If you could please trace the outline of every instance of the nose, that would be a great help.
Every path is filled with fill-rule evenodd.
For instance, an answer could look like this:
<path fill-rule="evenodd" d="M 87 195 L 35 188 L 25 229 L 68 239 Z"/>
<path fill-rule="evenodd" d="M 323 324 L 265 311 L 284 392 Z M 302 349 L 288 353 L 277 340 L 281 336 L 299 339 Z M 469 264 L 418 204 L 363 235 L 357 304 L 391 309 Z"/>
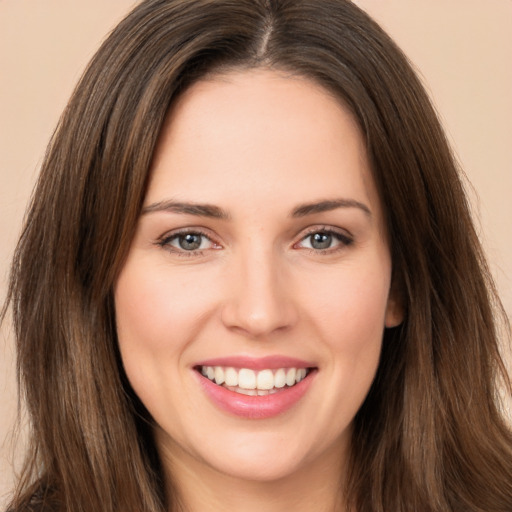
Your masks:
<path fill-rule="evenodd" d="M 279 257 L 270 251 L 258 250 L 249 255 L 240 255 L 230 272 L 230 282 L 225 284 L 228 290 L 227 299 L 223 306 L 222 315 L 222 321 L 227 328 L 238 331 L 248 338 L 255 339 L 263 339 L 278 331 L 282 332 L 291 328 L 297 323 L 298 313 L 290 282 L 287 279 L 287 273 L 279 261 Z"/>

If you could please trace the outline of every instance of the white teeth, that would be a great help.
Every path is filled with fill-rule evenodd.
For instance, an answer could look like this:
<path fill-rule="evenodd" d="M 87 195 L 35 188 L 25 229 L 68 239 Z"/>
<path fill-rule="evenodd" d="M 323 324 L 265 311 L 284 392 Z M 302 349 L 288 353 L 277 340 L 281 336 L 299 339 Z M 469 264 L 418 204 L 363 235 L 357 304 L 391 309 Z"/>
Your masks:
<path fill-rule="evenodd" d="M 220 385 L 224 383 L 225 379 L 225 375 L 224 371 L 222 367 L 215 367 L 214 373 L 215 379 L 216 384 Z"/>
<path fill-rule="evenodd" d="M 271 390 L 274 386 L 274 376 L 271 370 L 264 370 L 259 372 L 257 376 L 257 384 L 256 386 L 258 390 Z"/>
<path fill-rule="evenodd" d="M 304 379 L 306 375 L 306 369 L 302 368 L 297 370 L 295 379 L 296 383 L 297 383 Z"/>
<path fill-rule="evenodd" d="M 248 389 L 240 388 L 240 386 L 237 390 L 238 393 L 250 396 L 257 396 L 257 390 L 255 389 Z"/>
<path fill-rule="evenodd" d="M 296 380 L 296 370 L 295 368 L 291 368 L 287 371 L 286 376 L 286 383 L 288 386 L 292 386 L 295 384 Z"/>
<path fill-rule="evenodd" d="M 274 384 L 275 388 L 283 388 L 286 384 L 286 373 L 284 369 L 280 369 L 278 370 L 277 370 L 274 376 Z"/>
<path fill-rule="evenodd" d="M 231 386 L 235 387 L 238 386 L 238 372 L 233 368 L 230 367 L 225 369 L 225 382 L 226 386 Z"/>
<path fill-rule="evenodd" d="M 238 379 L 238 387 L 245 389 L 256 389 L 256 375 L 254 371 L 255 370 L 243 368 L 239 370 Z"/>
<path fill-rule="evenodd" d="M 276 370 L 268 369 L 257 371 L 251 369 L 245 368 L 236 369 L 232 367 L 212 366 L 203 366 L 200 373 L 218 385 L 222 385 L 234 391 L 244 394 L 254 396 L 258 395 L 262 396 L 273 393 L 286 386 L 290 387 L 303 380 L 307 374 L 306 368 L 281 368 Z"/>

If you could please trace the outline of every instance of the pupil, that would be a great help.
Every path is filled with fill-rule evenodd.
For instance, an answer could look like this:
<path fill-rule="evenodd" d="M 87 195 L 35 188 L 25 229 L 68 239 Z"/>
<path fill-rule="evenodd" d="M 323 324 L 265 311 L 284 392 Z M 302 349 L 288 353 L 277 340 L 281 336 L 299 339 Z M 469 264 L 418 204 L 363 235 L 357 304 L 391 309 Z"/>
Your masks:
<path fill-rule="evenodd" d="M 199 248 L 201 244 L 201 235 L 197 234 L 187 234 L 179 237 L 179 244 L 182 249 L 187 250 L 195 250 Z"/>
<path fill-rule="evenodd" d="M 330 247 L 332 240 L 332 235 L 323 233 L 317 233 L 313 235 L 312 234 L 312 239 L 311 244 L 313 248 L 318 249 L 326 249 Z"/>

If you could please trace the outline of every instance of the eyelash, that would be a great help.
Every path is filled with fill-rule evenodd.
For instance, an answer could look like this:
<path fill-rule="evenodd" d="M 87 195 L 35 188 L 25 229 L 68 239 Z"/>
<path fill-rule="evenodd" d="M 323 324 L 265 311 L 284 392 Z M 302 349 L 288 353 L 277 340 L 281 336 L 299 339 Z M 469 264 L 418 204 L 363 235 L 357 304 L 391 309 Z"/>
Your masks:
<path fill-rule="evenodd" d="M 171 246 L 171 242 L 187 235 L 196 235 L 207 239 L 214 245 L 218 245 L 212 238 L 210 235 L 200 229 L 194 228 L 193 229 L 186 228 L 167 234 L 163 236 L 157 241 L 157 245 L 180 257 L 186 257 L 199 256 L 204 254 L 205 249 L 199 249 L 187 251 L 188 250 L 175 248 Z"/>
<path fill-rule="evenodd" d="M 294 247 L 316 234 L 328 235 L 337 240 L 340 243 L 334 247 L 329 247 L 325 249 L 318 249 L 303 247 L 304 250 L 316 255 L 329 255 L 340 251 L 353 244 L 354 240 L 349 234 L 341 232 L 335 229 L 326 226 L 320 227 L 316 226 L 308 230 L 302 237 L 299 242 L 295 243 Z"/>
<path fill-rule="evenodd" d="M 214 241 L 210 235 L 200 229 L 194 228 L 195 229 L 185 228 L 184 229 L 167 234 L 161 237 L 155 244 L 180 257 L 190 257 L 203 255 L 205 250 L 209 250 L 212 248 L 190 250 L 180 249 L 170 246 L 171 242 L 187 235 L 195 235 L 205 238 L 212 244 L 218 247 L 211 247 L 216 250 L 222 247 Z M 354 240 L 350 235 L 341 232 L 329 227 L 315 227 L 310 229 L 303 235 L 299 241 L 293 244 L 293 248 L 301 248 L 297 246 L 314 235 L 319 234 L 330 236 L 340 242 L 334 247 L 329 247 L 325 249 L 318 249 L 302 247 L 302 249 L 316 255 L 326 255 L 335 253 L 353 244 Z"/>

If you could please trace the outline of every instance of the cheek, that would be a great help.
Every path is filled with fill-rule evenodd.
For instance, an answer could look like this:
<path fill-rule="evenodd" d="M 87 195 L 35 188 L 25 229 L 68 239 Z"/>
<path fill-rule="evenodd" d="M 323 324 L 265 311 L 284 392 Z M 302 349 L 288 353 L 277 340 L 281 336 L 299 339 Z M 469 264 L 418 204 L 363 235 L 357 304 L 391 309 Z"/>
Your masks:
<path fill-rule="evenodd" d="M 123 270 L 116 285 L 115 292 L 116 318 L 120 348 L 130 345 L 131 349 L 153 352 L 171 352 L 189 341 L 205 310 L 205 303 L 208 299 L 200 282 L 185 275 L 169 275 L 168 268 L 150 263 L 146 264 L 128 261 Z"/>
<path fill-rule="evenodd" d="M 170 389 L 178 389 L 182 380 L 182 368 L 180 364 L 185 350 L 198 327 L 201 308 L 197 299 L 199 290 L 194 280 L 170 279 L 167 268 L 154 262 L 147 262 L 144 258 L 128 260 L 119 277 L 115 289 L 116 322 L 120 354 L 127 377 L 137 395 L 153 416 L 161 407 L 172 409 L 173 405 L 160 403 L 165 396 L 170 396 Z"/>
<path fill-rule="evenodd" d="M 384 327 L 389 289 L 389 270 L 384 261 L 376 265 L 369 265 L 356 268 L 347 267 L 323 276 L 317 274 L 309 287 L 315 287 L 318 292 L 307 294 L 308 308 L 316 323 L 323 331 L 332 344 L 357 350 L 363 347 L 366 341 L 372 342 L 381 340 Z"/>
<path fill-rule="evenodd" d="M 341 399 L 337 394 L 342 392 L 346 406 L 354 411 L 358 409 L 370 387 L 379 364 L 389 289 L 390 266 L 385 258 L 370 265 L 341 269 L 324 281 L 317 276 L 316 285 L 321 286 L 322 292 L 309 295 L 309 312 L 319 335 L 330 354 L 331 364 L 328 369 L 330 382 L 337 383 L 330 388 L 335 400 Z"/>
<path fill-rule="evenodd" d="M 181 388 L 184 368 L 181 363 L 188 346 L 192 341 L 203 321 L 210 300 L 204 291 L 201 280 L 193 279 L 182 272 L 170 274 L 169 267 L 146 259 L 139 255 L 127 261 L 117 281 L 114 292 L 119 349 L 126 374 L 135 392 L 153 416 L 157 419 L 159 411 L 183 407 L 179 399 L 173 400 L 167 399 L 174 396 L 173 391 L 177 392 L 178 396 L 186 397 L 186 391 Z"/>
<path fill-rule="evenodd" d="M 329 383 L 326 403 L 337 404 L 333 409 L 336 413 L 333 417 L 333 424 L 345 426 L 351 421 L 363 402 L 372 384 L 379 364 L 381 351 L 389 284 L 386 272 L 382 271 L 355 272 L 343 275 L 343 284 L 329 289 L 323 299 L 315 304 L 316 324 L 321 332 L 321 336 L 330 354 L 331 363 L 326 370 L 326 379 Z"/>

